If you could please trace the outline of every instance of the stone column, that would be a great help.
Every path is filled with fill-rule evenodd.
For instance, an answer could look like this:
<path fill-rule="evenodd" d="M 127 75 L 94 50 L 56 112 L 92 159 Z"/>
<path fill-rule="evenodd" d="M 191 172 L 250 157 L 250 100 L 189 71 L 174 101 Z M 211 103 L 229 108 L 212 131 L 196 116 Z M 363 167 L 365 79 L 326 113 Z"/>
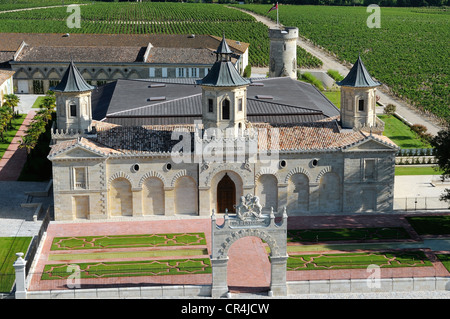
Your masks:
<path fill-rule="evenodd" d="M 278 207 L 287 207 L 288 203 L 288 184 L 280 183 L 278 186 Z"/>
<path fill-rule="evenodd" d="M 22 258 L 23 254 L 24 253 L 18 252 L 20 253 L 16 253 L 17 259 L 13 265 L 14 269 L 15 269 L 16 281 L 16 287 L 15 298 L 18 299 L 26 299 L 27 297 L 26 282 L 26 275 L 25 271 L 26 261 Z"/>
<path fill-rule="evenodd" d="M 210 216 L 211 209 L 210 192 L 210 188 L 199 187 L 199 216 Z"/>
<path fill-rule="evenodd" d="M 284 256 L 282 257 L 271 257 L 271 284 L 270 289 L 269 296 L 287 296 L 286 271 L 287 260 L 288 256 Z"/>
<path fill-rule="evenodd" d="M 132 196 L 133 212 L 133 216 L 143 216 L 142 196 L 142 192 L 143 193 L 141 188 L 133 188 L 132 191 Z"/>
<path fill-rule="evenodd" d="M 173 187 L 166 187 L 164 188 L 165 202 L 165 215 L 167 216 L 171 216 L 175 215 L 175 191 Z"/>
<path fill-rule="evenodd" d="M 319 205 L 319 188 L 320 184 L 318 183 L 310 183 L 309 186 L 309 211 L 312 212 L 317 212 L 320 210 Z"/>
<path fill-rule="evenodd" d="M 228 257 L 224 258 L 218 259 L 211 259 L 212 271 L 212 297 L 215 298 L 226 297 L 228 293 L 227 276 L 227 269 Z"/>

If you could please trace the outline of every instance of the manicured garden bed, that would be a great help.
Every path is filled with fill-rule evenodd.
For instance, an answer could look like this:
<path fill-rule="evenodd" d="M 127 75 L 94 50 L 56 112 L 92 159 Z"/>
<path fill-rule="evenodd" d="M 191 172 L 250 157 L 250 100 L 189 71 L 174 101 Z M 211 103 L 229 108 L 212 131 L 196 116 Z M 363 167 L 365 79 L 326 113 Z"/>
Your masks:
<path fill-rule="evenodd" d="M 67 250 L 90 249 L 115 248 L 153 247 L 174 246 L 201 245 L 206 245 L 206 241 L 204 233 L 173 233 L 171 234 L 153 234 L 131 235 L 94 236 L 66 237 L 55 237 L 52 243 L 51 250 Z"/>
<path fill-rule="evenodd" d="M 410 239 L 411 237 L 405 229 L 401 227 L 386 227 L 384 228 L 352 228 L 330 229 L 315 229 L 293 230 L 288 230 L 287 239 L 288 243 L 298 242 L 303 243 L 311 243 L 333 241 L 365 240 L 382 240 L 405 239 Z"/>
<path fill-rule="evenodd" d="M 370 265 L 375 264 L 382 268 L 407 267 L 415 267 L 432 266 L 431 262 L 422 251 L 410 251 L 408 252 L 372 252 L 356 253 L 314 254 L 290 255 L 287 262 L 287 271 L 315 270 L 340 269 L 351 269 L 366 268 Z"/>
<path fill-rule="evenodd" d="M 75 264 L 79 266 L 80 274 L 80 278 L 97 278 L 120 277 L 145 276 L 177 275 L 196 274 L 206 274 L 211 273 L 211 264 L 209 258 L 202 258 L 200 259 L 184 259 L 162 260 L 129 261 L 109 262 L 81 263 Z M 69 268 L 70 264 L 54 264 L 45 266 L 41 279 L 43 280 L 58 279 L 66 279 L 75 272 Z"/>
<path fill-rule="evenodd" d="M 442 216 L 420 216 L 406 217 L 407 220 L 412 226 L 419 235 L 450 235 L 450 215 L 446 215 Z"/>

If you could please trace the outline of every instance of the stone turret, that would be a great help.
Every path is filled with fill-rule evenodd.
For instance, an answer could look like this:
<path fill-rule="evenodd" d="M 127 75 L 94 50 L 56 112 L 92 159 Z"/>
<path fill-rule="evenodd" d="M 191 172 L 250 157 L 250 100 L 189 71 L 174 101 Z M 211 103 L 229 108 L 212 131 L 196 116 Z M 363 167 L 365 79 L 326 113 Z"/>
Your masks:
<path fill-rule="evenodd" d="M 231 61 L 231 56 L 233 53 L 226 42 L 225 37 L 222 40 L 216 51 L 215 51 L 217 58 L 209 73 L 203 79 L 198 82 L 202 88 L 202 120 L 205 129 L 212 128 L 217 128 L 229 132 L 234 136 L 242 135 L 242 133 L 246 128 L 247 116 L 247 87 L 251 82 L 240 75 Z"/>
<path fill-rule="evenodd" d="M 376 87 L 381 85 L 380 82 L 373 80 L 359 56 L 352 68 L 344 79 L 337 83 L 341 88 L 341 107 L 340 111 L 341 115 L 341 124 L 343 128 L 374 128 L 379 126 L 376 114 Z"/>
<path fill-rule="evenodd" d="M 75 133 L 87 133 L 92 131 L 92 126 L 91 92 L 95 87 L 90 85 L 85 81 L 73 62 L 73 60 L 69 65 L 61 81 L 54 89 L 56 100 L 57 128 L 60 132 Z"/>
<path fill-rule="evenodd" d="M 283 77 L 288 76 L 294 79 L 297 79 L 297 48 L 298 28 L 294 27 L 286 27 L 282 29 L 273 28 L 275 29 L 269 29 L 270 49 L 270 54 L 269 77 Z"/>

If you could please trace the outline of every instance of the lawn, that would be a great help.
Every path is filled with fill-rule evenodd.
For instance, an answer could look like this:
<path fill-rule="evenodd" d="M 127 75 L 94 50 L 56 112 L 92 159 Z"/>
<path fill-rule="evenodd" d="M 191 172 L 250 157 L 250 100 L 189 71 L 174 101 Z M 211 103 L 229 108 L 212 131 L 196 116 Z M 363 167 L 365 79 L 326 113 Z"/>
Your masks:
<path fill-rule="evenodd" d="M 97 278 L 120 277 L 145 276 L 200 274 L 206 274 L 211 273 L 211 263 L 208 257 L 199 259 L 183 259 L 161 260 L 128 261 L 112 262 L 78 263 L 77 266 L 79 266 L 81 278 Z M 41 280 L 57 279 L 65 279 L 74 273 L 68 268 L 69 264 L 57 264 L 53 265 L 46 265 Z"/>
<path fill-rule="evenodd" d="M 15 273 L 14 269 L 12 265 L 16 261 L 17 257 L 15 254 L 18 252 L 23 252 L 25 255 L 32 238 L 30 237 L 0 237 L 0 292 L 9 293 L 14 283 L 15 279 Z"/>
<path fill-rule="evenodd" d="M 32 108 L 40 108 L 43 101 L 44 101 L 45 97 L 46 96 L 38 96 L 34 103 L 33 104 Z"/>
<path fill-rule="evenodd" d="M 340 91 L 324 91 L 322 92 L 336 107 L 340 108 Z"/>
<path fill-rule="evenodd" d="M 199 245 L 206 245 L 206 241 L 204 233 L 174 233 L 170 234 L 153 234 L 131 235 L 94 236 L 72 237 L 55 237 L 50 250 L 67 250 L 90 249 L 115 248 L 155 247 L 172 246 Z"/>
<path fill-rule="evenodd" d="M 445 215 L 443 216 L 422 216 L 406 217 L 407 220 L 419 235 L 450 235 L 450 215 Z"/>
<path fill-rule="evenodd" d="M 443 172 L 437 169 L 433 166 L 422 166 L 424 167 L 416 166 L 400 166 L 396 165 L 395 168 L 395 174 L 396 176 L 409 175 L 442 175 Z"/>
<path fill-rule="evenodd" d="M 12 140 L 15 136 L 26 116 L 25 114 L 21 114 L 16 118 L 12 120 L 12 124 L 13 128 L 4 133 L 4 141 L 0 143 L 0 159 L 2 158 L 5 152 L 9 146 Z"/>
<path fill-rule="evenodd" d="M 385 129 L 383 134 L 388 137 L 397 145 L 401 148 L 430 148 L 429 143 L 424 142 L 419 138 L 415 132 L 411 131 L 410 127 L 394 116 L 380 115 L 378 116 L 385 124 Z"/>
<path fill-rule="evenodd" d="M 290 242 L 311 243 L 331 241 L 365 240 L 381 240 L 404 239 L 411 239 L 408 233 L 404 228 L 398 227 L 387 227 L 385 228 L 353 228 L 331 229 L 294 230 L 288 230 L 287 239 L 288 243 Z"/>
<path fill-rule="evenodd" d="M 208 253 L 207 248 L 203 249 L 179 249 L 161 250 L 139 251 L 134 251 L 106 252 L 84 253 L 76 253 L 53 254 L 49 255 L 48 260 L 68 261 L 79 260 L 88 260 L 93 259 L 97 260 L 102 259 L 109 259 L 132 258 L 146 258 L 179 256 L 194 256 L 207 255 Z"/>
<path fill-rule="evenodd" d="M 417 251 L 412 251 L 408 252 L 376 252 L 354 253 L 325 254 L 297 255 L 290 255 L 287 262 L 287 271 L 312 270 L 341 269 L 349 269 L 366 268 L 370 265 L 375 264 L 382 268 L 411 267 L 415 267 L 432 266 L 431 260 L 430 262 L 423 252 Z"/>

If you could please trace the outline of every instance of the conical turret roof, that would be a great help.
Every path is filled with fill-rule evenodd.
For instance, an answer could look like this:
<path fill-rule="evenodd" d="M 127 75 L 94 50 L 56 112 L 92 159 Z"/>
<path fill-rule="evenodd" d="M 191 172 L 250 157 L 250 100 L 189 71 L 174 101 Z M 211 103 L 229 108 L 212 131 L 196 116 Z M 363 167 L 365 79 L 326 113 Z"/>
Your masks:
<path fill-rule="evenodd" d="M 362 62 L 360 55 L 358 59 L 349 72 L 345 78 L 341 81 L 335 83 L 340 86 L 357 87 L 373 87 L 381 85 L 381 83 L 377 81 L 374 81 Z"/>
<path fill-rule="evenodd" d="M 236 69 L 232 62 L 230 57 L 233 52 L 230 49 L 225 39 L 225 35 L 224 35 L 215 53 L 217 54 L 217 59 L 208 74 L 202 79 L 197 82 L 201 85 L 209 86 L 228 87 L 233 87 L 238 86 L 249 85 L 250 81 L 242 77 Z"/>
<path fill-rule="evenodd" d="M 79 71 L 76 67 L 73 61 L 71 61 L 67 69 L 60 82 L 52 91 L 59 92 L 81 92 L 90 91 L 94 89 L 95 87 L 87 83 L 84 79 Z"/>
<path fill-rule="evenodd" d="M 226 41 L 225 36 L 224 34 L 223 37 L 215 53 L 220 54 L 232 54 L 233 52 L 229 47 Z"/>

